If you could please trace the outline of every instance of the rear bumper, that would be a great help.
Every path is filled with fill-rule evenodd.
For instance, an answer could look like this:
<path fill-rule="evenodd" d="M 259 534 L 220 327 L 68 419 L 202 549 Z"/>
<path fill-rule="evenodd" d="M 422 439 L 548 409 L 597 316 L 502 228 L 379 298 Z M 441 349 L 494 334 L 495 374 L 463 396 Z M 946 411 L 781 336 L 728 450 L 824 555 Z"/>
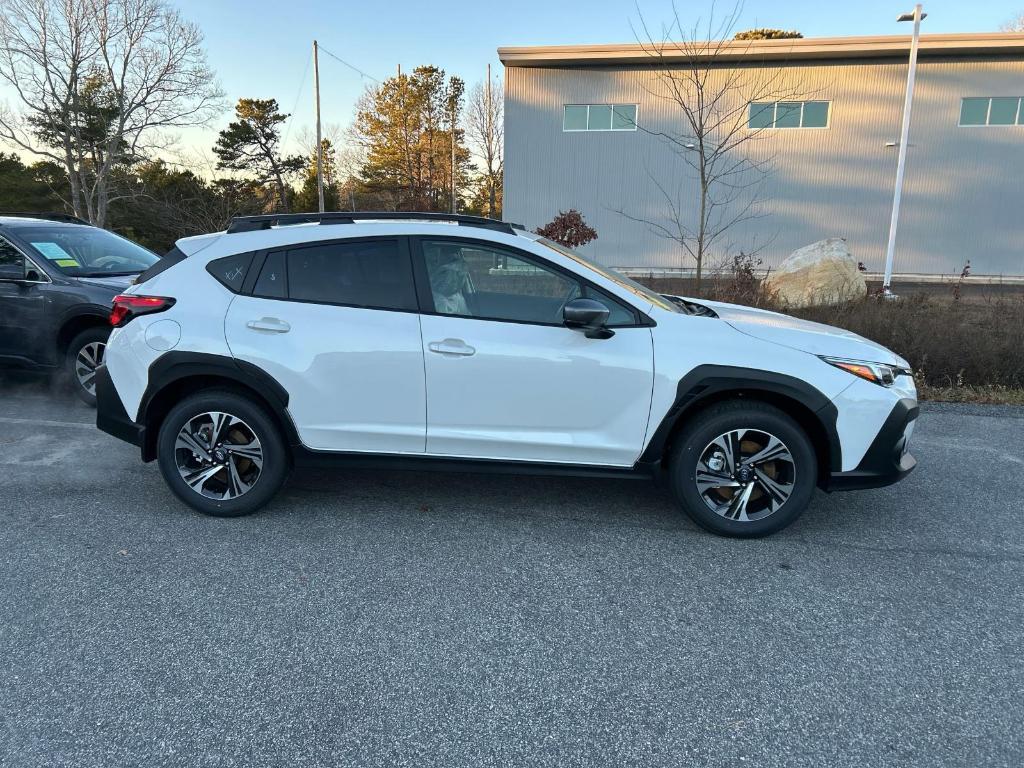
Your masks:
<path fill-rule="evenodd" d="M 836 472 L 831 474 L 825 488 L 829 492 L 883 487 L 896 483 L 908 475 L 917 465 L 916 459 L 907 451 L 908 427 L 918 418 L 919 408 L 914 399 L 902 399 L 894 407 L 857 468 L 848 472 Z"/>
<path fill-rule="evenodd" d="M 99 429 L 120 439 L 140 447 L 144 445 L 145 439 L 145 427 L 133 422 L 129 417 L 115 389 L 105 365 L 100 365 L 96 372 L 96 396 L 97 400 L 96 423 Z"/>

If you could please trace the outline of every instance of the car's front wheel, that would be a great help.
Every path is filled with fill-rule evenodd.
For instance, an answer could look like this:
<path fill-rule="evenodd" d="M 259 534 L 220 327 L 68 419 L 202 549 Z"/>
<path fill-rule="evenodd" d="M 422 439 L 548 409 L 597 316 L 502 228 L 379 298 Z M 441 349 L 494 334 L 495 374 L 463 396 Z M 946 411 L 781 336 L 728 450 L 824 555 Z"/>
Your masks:
<path fill-rule="evenodd" d="M 670 480 L 673 493 L 687 514 L 699 525 L 718 534 L 736 537 L 760 537 L 779 531 L 797 519 L 809 505 L 817 480 L 817 460 L 812 443 L 800 425 L 781 410 L 766 403 L 738 400 L 719 403 L 698 414 L 684 426 L 674 443 L 670 464 Z"/>
<path fill-rule="evenodd" d="M 194 509 L 209 515 L 231 517 L 253 513 L 270 501 L 285 482 L 290 464 L 285 442 L 272 418 L 260 404 L 241 394 L 227 390 L 209 390 L 188 397 L 172 408 L 163 421 L 158 435 L 157 458 L 164 479 L 176 495 Z"/>

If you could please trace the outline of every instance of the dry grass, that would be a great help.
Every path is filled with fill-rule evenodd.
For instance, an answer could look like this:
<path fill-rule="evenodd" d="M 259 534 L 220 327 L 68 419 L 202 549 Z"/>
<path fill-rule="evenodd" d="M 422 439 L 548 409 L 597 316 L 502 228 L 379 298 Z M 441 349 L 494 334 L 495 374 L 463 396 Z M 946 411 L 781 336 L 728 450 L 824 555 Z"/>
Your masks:
<path fill-rule="evenodd" d="M 700 293 L 702 297 L 781 311 L 798 317 L 847 329 L 892 349 L 912 363 L 922 398 L 958 402 L 979 402 L 1024 404 L 1024 292 L 993 291 L 990 295 L 977 291 L 970 301 L 959 300 L 949 291 L 910 295 L 897 301 L 871 297 L 839 305 L 792 309 L 777 305 L 749 276 L 741 274 L 734 279 L 720 278 L 711 281 Z M 649 279 L 642 281 L 661 292 L 693 295 L 693 287 L 674 283 L 690 282 L 670 279 Z"/>

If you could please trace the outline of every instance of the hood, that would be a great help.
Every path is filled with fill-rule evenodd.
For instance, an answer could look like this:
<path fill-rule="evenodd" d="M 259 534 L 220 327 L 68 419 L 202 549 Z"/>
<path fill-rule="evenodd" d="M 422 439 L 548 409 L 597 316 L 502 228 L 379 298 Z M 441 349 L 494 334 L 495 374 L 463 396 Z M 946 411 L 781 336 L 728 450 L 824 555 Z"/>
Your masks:
<path fill-rule="evenodd" d="M 76 278 L 81 284 L 106 288 L 116 293 L 121 292 L 131 286 L 133 281 L 138 275 L 133 273 L 132 275 L 101 277 L 82 277 Z"/>
<path fill-rule="evenodd" d="M 708 307 L 714 311 L 720 319 L 744 334 L 766 341 L 813 354 L 895 365 L 908 368 L 909 364 L 905 360 L 881 345 L 849 331 L 824 324 L 807 321 L 779 313 L 720 302 L 685 299 Z"/>

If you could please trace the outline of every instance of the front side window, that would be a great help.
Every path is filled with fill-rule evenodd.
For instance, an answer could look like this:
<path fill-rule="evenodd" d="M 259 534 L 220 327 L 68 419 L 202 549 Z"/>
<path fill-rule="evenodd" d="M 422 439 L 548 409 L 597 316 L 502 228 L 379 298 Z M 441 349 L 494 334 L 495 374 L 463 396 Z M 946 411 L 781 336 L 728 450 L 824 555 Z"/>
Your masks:
<path fill-rule="evenodd" d="M 4 239 L 0 237 L 0 279 L 15 280 L 22 280 L 25 276 L 25 263 L 23 255 L 12 245 Z"/>
<path fill-rule="evenodd" d="M 637 127 L 637 104 L 598 104 L 582 105 L 564 105 L 563 120 L 563 131 L 567 132 L 584 131 L 635 131 Z"/>
<path fill-rule="evenodd" d="M 828 128 L 829 122 L 830 101 L 782 101 L 780 102 L 753 102 L 749 105 L 748 124 L 749 129 L 782 128 Z"/>
<path fill-rule="evenodd" d="M 539 237 L 534 241 L 573 260 L 582 266 L 593 271 L 644 301 L 667 311 L 677 313 L 684 313 L 682 309 L 672 302 L 637 282 L 614 270 L 600 265 L 584 256 L 580 253 L 544 237 Z"/>
<path fill-rule="evenodd" d="M 440 314 L 487 319 L 525 322 L 549 325 L 562 325 L 562 306 L 569 300 L 583 295 L 578 281 L 531 260 L 482 244 L 451 241 L 423 241 L 422 248 L 435 311 Z"/>
<path fill-rule="evenodd" d="M 141 273 L 157 262 L 158 257 L 150 251 L 109 231 L 94 227 L 76 226 L 42 226 L 19 229 L 18 235 L 30 244 L 37 253 L 64 274 L 74 277 L 101 277 Z"/>
<path fill-rule="evenodd" d="M 407 256 L 395 239 L 326 244 L 290 250 L 287 255 L 287 291 L 289 299 L 329 304 L 338 304 L 371 308 L 398 310 L 416 310 L 417 306 L 412 270 Z"/>
<path fill-rule="evenodd" d="M 999 126 L 1024 125 L 1024 98 L 1018 97 L 968 97 L 961 100 L 959 126 Z"/>

